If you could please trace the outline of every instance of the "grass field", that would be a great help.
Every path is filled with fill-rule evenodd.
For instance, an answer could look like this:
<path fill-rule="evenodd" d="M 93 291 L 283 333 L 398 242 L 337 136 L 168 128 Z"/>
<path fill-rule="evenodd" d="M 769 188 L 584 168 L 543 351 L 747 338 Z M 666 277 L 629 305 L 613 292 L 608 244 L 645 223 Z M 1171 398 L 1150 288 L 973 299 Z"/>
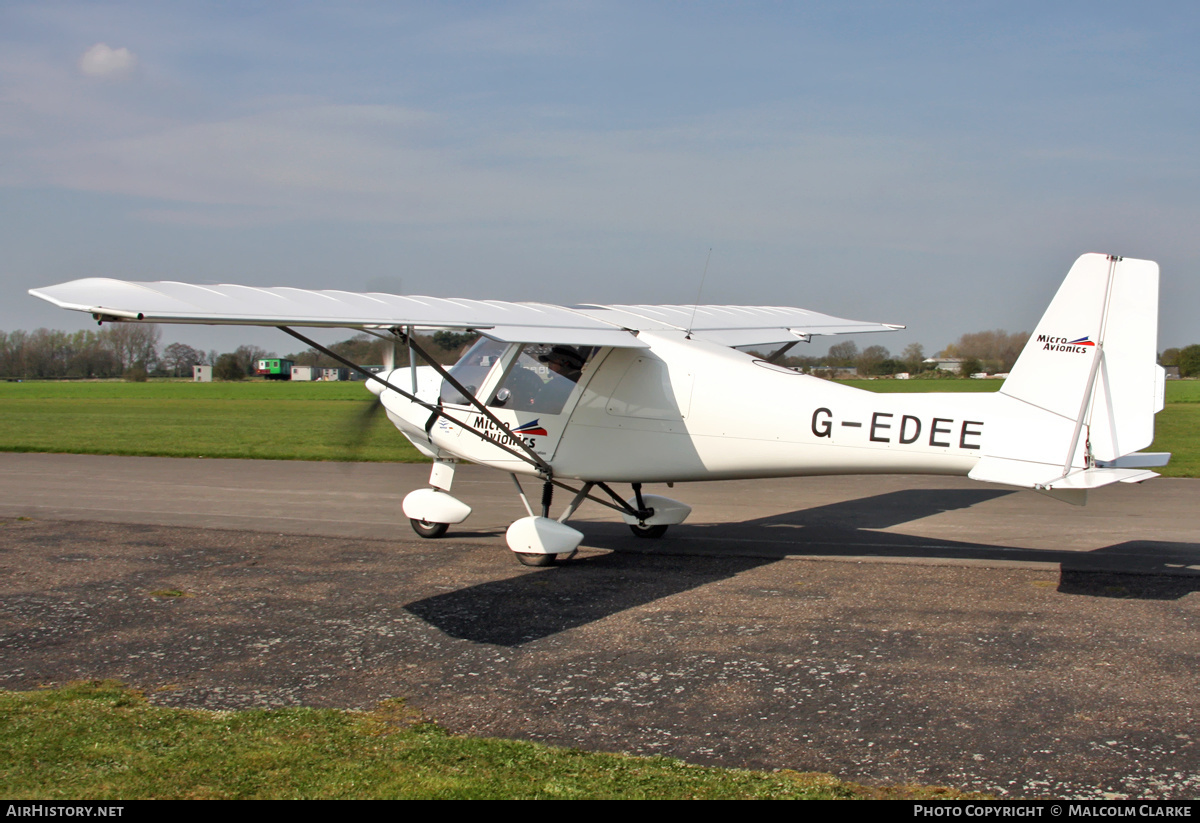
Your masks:
<path fill-rule="evenodd" d="M 300 708 L 264 711 L 214 712 L 154 707 L 139 693 L 112 683 L 87 683 L 31 692 L 0 692 L 0 783 L 8 800 L 263 799 L 491 798 L 496 799 L 960 799 L 966 794 L 932 787 L 871 788 L 843 782 L 827 774 L 767 773 L 699 767 L 664 758 L 644 758 L 558 749 L 527 742 L 451 736 L 393 700 L 368 713 Z"/>
<path fill-rule="evenodd" d="M 412 462 L 424 459 L 381 413 L 373 416 L 364 431 L 359 421 L 374 400 L 362 383 L 302 383 L 249 381 L 242 383 L 199 383 L 172 381 L 130 382 L 0 382 L 0 451 L 36 451 L 151 456 Z"/>
<path fill-rule="evenodd" d="M 305 383 L 249 381 L 242 383 L 197 383 L 178 381 L 129 382 L 0 382 L 0 451 L 35 451 L 156 456 L 414 462 L 424 458 L 378 413 L 364 430 L 358 423 L 373 399 L 361 383 Z M 1166 407 L 1156 420 L 1157 439 L 1149 450 L 1173 452 L 1172 463 L 1160 472 L 1167 476 L 1200 477 L 1200 381 L 1169 381 Z M 995 391 L 1003 384 L 999 380 L 862 380 L 841 382 L 875 392 L 936 392 Z"/>

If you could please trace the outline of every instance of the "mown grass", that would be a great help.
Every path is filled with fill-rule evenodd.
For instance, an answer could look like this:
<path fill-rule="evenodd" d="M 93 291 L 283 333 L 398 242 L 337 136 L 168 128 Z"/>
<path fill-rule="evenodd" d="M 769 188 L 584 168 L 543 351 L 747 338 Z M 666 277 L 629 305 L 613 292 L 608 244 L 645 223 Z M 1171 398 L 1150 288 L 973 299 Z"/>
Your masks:
<path fill-rule="evenodd" d="M 361 383 L 305 383 L 250 381 L 242 383 L 196 383 L 181 381 L 152 381 L 145 383 L 101 381 L 0 383 L 0 451 L 36 451 L 150 456 L 417 462 L 424 459 L 379 413 L 362 426 L 361 420 L 373 399 Z M 1169 381 L 1166 408 L 1156 418 L 1156 440 L 1149 450 L 1172 452 L 1172 462 L 1159 473 L 1176 477 L 1200 477 L 1200 381 Z M 1002 380 L 866 380 L 838 381 L 874 392 L 983 392 L 999 390 Z"/>
<path fill-rule="evenodd" d="M 374 399 L 361 383 L 292 383 L 288 382 L 202 383 L 172 381 L 130 382 L 0 382 L 0 451 L 57 452 L 148 456 L 412 462 L 424 459 L 380 412 L 363 420 Z"/>
<path fill-rule="evenodd" d="M 871 380 L 867 379 L 839 380 L 835 382 L 857 388 L 878 393 L 971 392 L 993 392 L 998 390 L 1004 382 L 1000 380 L 948 379 L 912 379 L 906 380 L 884 379 Z"/>
<path fill-rule="evenodd" d="M 749 799 L 962 798 L 968 795 L 933 787 L 871 788 L 844 782 L 826 774 L 767 773 L 699 767 L 664 758 L 644 758 L 557 749 L 527 742 L 458 737 L 426 722 L 394 700 L 369 713 L 304 708 L 231 712 L 211 712 L 151 706 L 142 694 L 112 682 L 93 682 L 31 692 L 0 692 L 0 783 L 9 799 L 325 799 L 472 798 Z"/>
<path fill-rule="evenodd" d="M 1200 396 L 1195 400 L 1180 402 L 1168 402 L 1164 410 L 1157 415 L 1155 423 L 1155 439 L 1147 451 L 1173 453 L 1169 465 L 1153 470 L 1164 476 L 1173 477 L 1200 477 Z"/>

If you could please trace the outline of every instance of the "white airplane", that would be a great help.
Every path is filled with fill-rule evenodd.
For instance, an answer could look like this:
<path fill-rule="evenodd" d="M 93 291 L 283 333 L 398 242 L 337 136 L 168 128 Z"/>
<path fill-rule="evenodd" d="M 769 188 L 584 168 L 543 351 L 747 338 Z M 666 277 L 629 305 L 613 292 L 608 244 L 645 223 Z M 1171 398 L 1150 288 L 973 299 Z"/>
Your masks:
<path fill-rule="evenodd" d="M 574 554 L 584 535 L 565 523 L 585 499 L 618 510 L 637 535 L 654 538 L 688 518 L 689 505 L 641 490 L 644 483 L 868 473 L 965 475 L 976 480 L 1029 488 L 1081 505 L 1089 490 L 1115 482 L 1135 483 L 1154 477 L 1170 454 L 1137 453 L 1153 440 L 1154 414 L 1163 408 L 1164 372 L 1156 363 L 1158 267 L 1152 262 L 1088 253 L 1074 264 L 999 393 L 875 394 L 798 373 L 773 362 L 797 342 L 824 335 L 896 330 L 899 326 L 840 319 L 796 308 L 731 306 L 551 305 L 241 286 L 84 279 L 29 292 L 63 308 L 91 313 L 99 322 L 199 323 L 274 326 L 364 372 L 295 331 L 293 327 L 340 327 L 362 330 L 408 347 L 409 366 L 366 376 L 392 422 L 433 463 L 428 487 L 407 494 L 402 507 L 418 535 L 433 538 L 467 519 L 472 508 L 450 494 L 457 461 L 471 461 L 510 473 L 527 514 L 508 527 L 507 544 L 526 565 L 548 565 Z M 413 338 L 416 329 L 474 330 L 482 336 L 451 369 L 438 365 Z M 555 485 L 574 494 L 561 516 L 551 519 L 551 498 Z M 533 505 L 522 489 L 518 475 L 542 481 L 541 501 Z M 763 359 L 733 348 L 779 346 Z M 632 483 L 633 497 L 626 499 L 611 488 L 613 483 Z"/>

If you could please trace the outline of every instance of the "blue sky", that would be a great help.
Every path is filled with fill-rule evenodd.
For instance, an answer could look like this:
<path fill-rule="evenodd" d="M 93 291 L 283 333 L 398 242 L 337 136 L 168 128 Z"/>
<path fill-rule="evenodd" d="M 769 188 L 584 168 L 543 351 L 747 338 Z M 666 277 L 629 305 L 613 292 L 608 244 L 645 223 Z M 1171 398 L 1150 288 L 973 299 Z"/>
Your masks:
<path fill-rule="evenodd" d="M 1160 347 L 1200 342 L 1199 213 L 1200 11 L 1185 3 L 368 3 L 7 3 L 0 9 L 0 328 L 82 328 L 86 319 L 41 305 L 25 289 L 85 276 L 287 285 L 558 302 L 692 302 L 712 248 L 702 302 L 795 305 L 853 318 L 909 324 L 906 332 L 856 340 L 897 350 L 916 340 L 932 353 L 968 330 L 1031 329 L 1076 255 L 1096 250 L 1157 260 L 1163 269 Z M 178 327 L 164 335 L 207 349 L 234 345 L 249 333 Z M 257 332 L 253 341 L 284 352 L 295 346 L 277 332 Z"/>

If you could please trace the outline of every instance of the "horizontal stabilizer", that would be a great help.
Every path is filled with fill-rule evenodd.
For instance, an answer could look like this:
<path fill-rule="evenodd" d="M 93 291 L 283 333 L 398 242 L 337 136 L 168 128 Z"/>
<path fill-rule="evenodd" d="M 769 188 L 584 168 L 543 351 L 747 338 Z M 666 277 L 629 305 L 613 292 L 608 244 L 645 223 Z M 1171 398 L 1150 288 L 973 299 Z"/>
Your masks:
<path fill-rule="evenodd" d="M 989 456 L 982 458 L 968 476 L 975 480 L 1042 490 L 1086 490 L 1101 487 L 1116 482 L 1136 483 L 1156 477 L 1157 473 L 1138 468 L 1094 468 L 1072 471 L 1064 476 L 1061 466 L 1042 463 Z"/>
<path fill-rule="evenodd" d="M 1111 461 L 1097 461 L 1097 466 L 1104 468 L 1147 468 L 1167 466 L 1172 453 L 1162 452 L 1155 453 L 1149 452 L 1138 452 L 1119 457 Z"/>
<path fill-rule="evenodd" d="M 1120 469 L 1094 468 L 1075 472 L 1051 484 L 1050 488 L 1058 489 L 1065 488 L 1090 489 L 1105 486 L 1114 482 L 1133 483 L 1139 483 L 1160 476 L 1156 472 L 1140 469 Z"/>
<path fill-rule="evenodd" d="M 1055 480 L 1061 479 L 1063 475 L 1062 466 L 1044 463 L 991 456 L 982 458 L 968 474 L 969 478 L 980 481 L 1032 488 L 1044 488 Z"/>

